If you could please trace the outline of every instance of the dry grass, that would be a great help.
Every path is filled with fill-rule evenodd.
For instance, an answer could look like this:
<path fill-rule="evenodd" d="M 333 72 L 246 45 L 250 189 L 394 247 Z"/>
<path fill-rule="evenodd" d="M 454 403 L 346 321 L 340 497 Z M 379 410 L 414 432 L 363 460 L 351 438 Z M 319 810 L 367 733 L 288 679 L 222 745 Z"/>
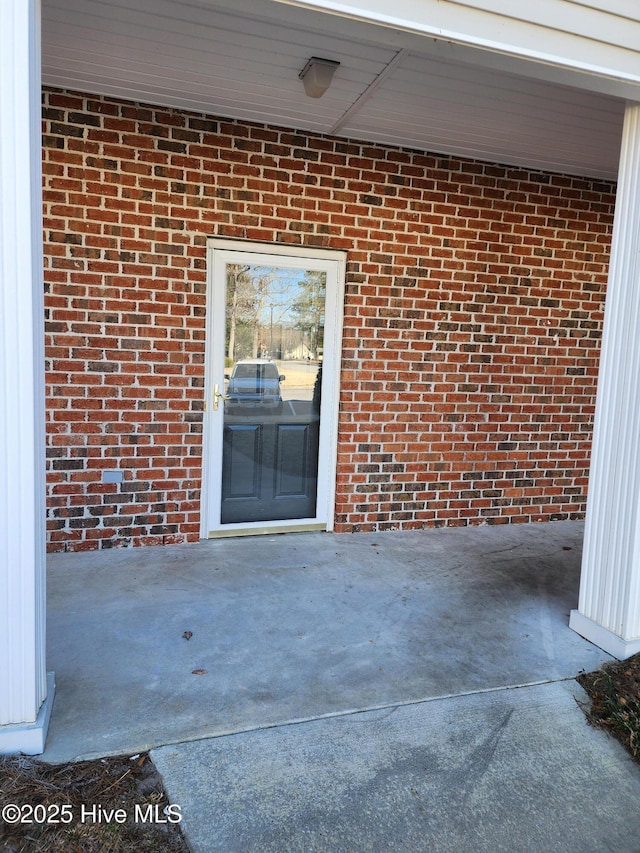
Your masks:
<path fill-rule="evenodd" d="M 176 809 L 165 813 L 168 802 L 160 777 L 147 754 L 130 758 L 122 757 L 59 765 L 49 765 L 28 757 L 18 756 L 0 757 L 0 811 L 8 821 L 0 818 L 0 850 L 4 853 L 139 853 L 188 853 L 188 848 L 180 831 Z M 19 814 L 20 822 L 12 823 L 14 814 Z"/>
<path fill-rule="evenodd" d="M 601 669 L 590 673 L 581 673 L 577 680 L 591 697 L 591 708 L 587 710 L 587 716 L 591 723 L 607 730 L 627 748 L 633 758 L 640 763 L 640 653 L 626 660 L 608 664 Z"/>

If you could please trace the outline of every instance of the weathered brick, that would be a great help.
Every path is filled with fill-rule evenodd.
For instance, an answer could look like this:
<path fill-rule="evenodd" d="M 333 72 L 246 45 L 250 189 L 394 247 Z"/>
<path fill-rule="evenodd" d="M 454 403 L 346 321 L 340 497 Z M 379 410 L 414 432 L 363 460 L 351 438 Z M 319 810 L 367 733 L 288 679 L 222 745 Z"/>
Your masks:
<path fill-rule="evenodd" d="M 214 235 L 347 250 L 347 263 L 335 525 L 342 531 L 580 518 L 584 512 L 614 191 L 607 183 L 348 141 L 48 89 L 44 94 L 45 306 L 48 384 L 48 536 L 52 551 L 191 541 L 198 538 L 204 385 L 206 236 Z M 123 484 L 102 484 L 102 470 L 116 466 L 126 473 Z"/>

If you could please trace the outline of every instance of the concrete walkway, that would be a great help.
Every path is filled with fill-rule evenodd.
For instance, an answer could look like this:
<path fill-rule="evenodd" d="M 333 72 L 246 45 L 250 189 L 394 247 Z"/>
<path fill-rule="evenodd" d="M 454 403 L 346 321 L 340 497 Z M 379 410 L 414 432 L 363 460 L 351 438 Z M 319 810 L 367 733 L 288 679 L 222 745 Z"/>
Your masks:
<path fill-rule="evenodd" d="M 608 656 L 568 629 L 568 613 L 577 601 L 582 525 L 562 523 L 348 535 L 310 533 L 210 541 L 194 545 L 51 556 L 49 578 L 49 668 L 56 671 L 57 691 L 45 760 L 55 762 L 151 749 L 173 802 L 182 806 L 183 827 L 194 853 L 249 851 L 348 853 L 387 851 L 640 851 L 640 770 L 611 738 L 588 727 L 574 697 L 582 693 L 572 679 L 579 671 L 597 668 Z"/>

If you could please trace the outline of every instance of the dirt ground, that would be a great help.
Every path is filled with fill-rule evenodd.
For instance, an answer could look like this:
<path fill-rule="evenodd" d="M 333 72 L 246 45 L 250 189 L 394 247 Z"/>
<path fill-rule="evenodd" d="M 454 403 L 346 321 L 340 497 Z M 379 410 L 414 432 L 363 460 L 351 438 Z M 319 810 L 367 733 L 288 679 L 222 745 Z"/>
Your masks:
<path fill-rule="evenodd" d="M 622 743 L 636 761 L 640 762 L 640 653 L 624 661 L 611 663 L 600 670 L 589 673 L 580 673 L 577 679 L 589 695 L 591 700 L 591 707 L 585 710 L 591 723 L 608 731 Z"/>
<path fill-rule="evenodd" d="M 180 829 L 180 811 L 169 805 L 160 777 L 147 754 L 137 756 L 112 758 L 61 765 L 49 765 L 24 756 L 0 757 L 0 852 L 5 853 L 134 853 L 189 853 Z"/>
<path fill-rule="evenodd" d="M 62 765 L 47 765 L 35 759 L 22 756 L 0 758 L 0 850 L 4 853 L 165 853 L 188 853 L 188 848 L 181 833 L 179 808 L 169 804 L 161 779 L 147 754 L 137 756 L 112 758 Z M 620 741 L 640 764 L 640 653 L 625 661 L 613 663 L 598 671 L 578 674 L 577 679 L 591 698 L 591 706 L 583 708 L 590 723 L 604 728 Z"/>

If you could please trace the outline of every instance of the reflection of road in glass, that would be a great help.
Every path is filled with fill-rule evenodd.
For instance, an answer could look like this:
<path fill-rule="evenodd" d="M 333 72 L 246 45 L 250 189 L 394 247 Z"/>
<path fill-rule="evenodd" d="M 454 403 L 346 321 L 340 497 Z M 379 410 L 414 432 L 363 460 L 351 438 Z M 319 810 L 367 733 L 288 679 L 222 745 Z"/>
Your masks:
<path fill-rule="evenodd" d="M 285 388 L 283 383 L 281 386 L 281 393 L 283 401 L 289 401 L 293 403 L 297 401 L 311 401 L 313 396 L 313 386 L 307 387 Z"/>
<path fill-rule="evenodd" d="M 286 375 L 286 380 L 281 383 L 281 394 L 284 401 L 311 401 L 313 397 L 313 389 L 319 367 L 318 362 L 308 361 L 290 361 L 284 360 L 278 363 L 280 373 Z"/>

